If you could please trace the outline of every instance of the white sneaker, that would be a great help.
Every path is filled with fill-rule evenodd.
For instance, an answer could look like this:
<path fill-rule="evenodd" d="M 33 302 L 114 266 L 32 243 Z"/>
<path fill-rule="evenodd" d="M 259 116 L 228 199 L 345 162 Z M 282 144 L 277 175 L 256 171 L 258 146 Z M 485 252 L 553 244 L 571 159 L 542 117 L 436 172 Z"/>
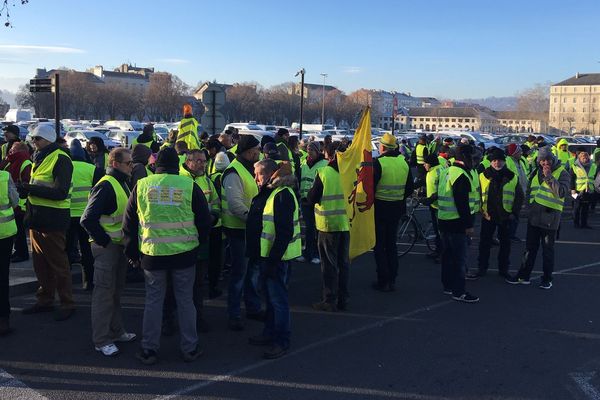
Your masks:
<path fill-rule="evenodd" d="M 101 347 L 95 347 L 95 350 L 100 352 L 104 355 L 110 357 L 119 354 L 119 350 L 117 346 L 115 344 L 111 343 L 112 344 L 108 344 Z"/>
<path fill-rule="evenodd" d="M 119 337 L 114 339 L 116 343 L 117 342 L 131 342 L 135 340 L 137 336 L 136 335 L 135 333 L 131 333 L 125 332 Z"/>
<path fill-rule="evenodd" d="M 295 261 L 303 263 L 307 261 L 305 257 L 304 256 L 300 256 L 296 258 Z"/>
<path fill-rule="evenodd" d="M 320 259 L 317 257 L 316 257 L 312 259 L 311 262 L 313 264 L 320 264 Z"/>

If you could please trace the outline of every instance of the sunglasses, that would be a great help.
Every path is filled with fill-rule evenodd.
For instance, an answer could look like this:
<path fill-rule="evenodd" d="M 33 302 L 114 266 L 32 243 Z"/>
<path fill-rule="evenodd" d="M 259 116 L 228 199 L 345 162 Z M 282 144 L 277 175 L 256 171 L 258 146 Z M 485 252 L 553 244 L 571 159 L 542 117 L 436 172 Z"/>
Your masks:
<path fill-rule="evenodd" d="M 131 166 L 133 163 L 133 161 L 129 161 L 125 162 L 120 162 L 118 163 L 124 164 L 128 166 Z"/>
<path fill-rule="evenodd" d="M 32 137 L 32 141 L 37 141 L 43 139 L 42 137 L 36 136 L 37 137 Z"/>

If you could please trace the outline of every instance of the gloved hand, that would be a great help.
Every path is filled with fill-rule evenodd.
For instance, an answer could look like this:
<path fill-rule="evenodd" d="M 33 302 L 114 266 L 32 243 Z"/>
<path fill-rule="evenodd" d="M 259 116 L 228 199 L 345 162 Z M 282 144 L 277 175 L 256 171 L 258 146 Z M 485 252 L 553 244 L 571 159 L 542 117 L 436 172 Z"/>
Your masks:
<path fill-rule="evenodd" d="M 268 259 L 266 259 L 264 272 L 266 277 L 273 279 L 277 279 L 278 277 L 279 267 L 279 263 L 275 261 Z"/>
<path fill-rule="evenodd" d="M 20 198 L 25 198 L 28 196 L 29 192 L 29 183 L 16 183 L 16 187 Z"/>

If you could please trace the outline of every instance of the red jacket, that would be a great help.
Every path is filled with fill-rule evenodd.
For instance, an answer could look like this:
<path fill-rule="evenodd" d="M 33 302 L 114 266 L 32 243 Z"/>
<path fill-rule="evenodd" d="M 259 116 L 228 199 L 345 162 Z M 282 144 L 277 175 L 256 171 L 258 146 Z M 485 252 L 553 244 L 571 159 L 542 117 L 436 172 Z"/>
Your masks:
<path fill-rule="evenodd" d="M 29 152 L 23 151 L 7 155 L 6 160 L 9 162 L 5 169 L 7 171 L 10 173 L 12 178 L 15 183 L 21 183 L 19 182 L 27 183 L 29 182 L 32 168 L 31 165 L 27 166 L 21 173 L 20 171 L 21 167 L 24 161 L 30 159 Z"/>

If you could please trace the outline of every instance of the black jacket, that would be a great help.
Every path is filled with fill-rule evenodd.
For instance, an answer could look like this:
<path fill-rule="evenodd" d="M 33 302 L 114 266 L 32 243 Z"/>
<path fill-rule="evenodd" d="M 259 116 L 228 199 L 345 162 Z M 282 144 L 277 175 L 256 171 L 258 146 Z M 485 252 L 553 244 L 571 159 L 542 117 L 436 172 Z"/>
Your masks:
<path fill-rule="evenodd" d="M 55 165 L 52 173 L 56 184 L 52 187 L 23 183 L 21 192 L 27 192 L 32 195 L 51 200 L 65 200 L 68 196 L 72 178 L 73 166 L 70 157 L 59 157 Z M 33 205 L 27 202 L 27 210 L 25 216 L 24 223 L 30 228 L 42 232 L 67 231 L 70 224 L 70 210 L 57 208 Z M 40 151 L 36 152 L 33 157 L 33 161 L 38 168 L 44 158 L 57 149 L 63 151 L 56 143 L 52 143 Z M 32 168 L 32 175 L 36 170 L 37 168 Z"/>
<path fill-rule="evenodd" d="M 283 190 L 276 195 L 274 199 L 274 212 L 275 240 L 266 261 L 272 264 L 281 261 L 289 243 L 293 239 L 294 225 L 294 220 L 293 215 L 295 207 L 294 196 L 289 190 Z M 274 182 L 260 189 L 258 194 L 253 199 L 249 210 L 246 227 L 246 256 L 250 258 L 256 258 L 260 257 L 260 237 L 263 230 L 262 226 L 264 209 L 267 200 L 276 187 L 283 186 L 289 186 L 294 183 L 294 178 L 291 174 L 281 178 L 277 178 Z"/>
<path fill-rule="evenodd" d="M 469 178 L 470 174 L 470 170 L 460 163 L 454 163 L 453 165 L 462 169 L 466 172 L 466 175 L 461 175 L 455 182 L 452 188 L 453 196 L 459 216 L 459 218 L 451 220 L 443 220 L 439 219 L 438 222 L 440 231 L 455 233 L 465 233 L 465 230 L 473 227 L 474 221 L 474 217 L 471 213 L 469 203 L 469 194 L 471 190 L 471 182 Z"/>
<path fill-rule="evenodd" d="M 112 186 L 107 180 L 95 186 L 90 193 L 88 204 L 80 220 L 80 224 L 86 231 L 94 242 L 100 246 L 105 247 L 112 241 L 108 235 L 100 225 L 100 217 L 103 215 L 109 215 L 115 212 L 117 208 L 117 204 L 116 195 Z M 112 176 L 120 183 L 127 195 L 130 193 L 127 183 L 129 177 L 125 174 L 119 171 L 109 167 L 107 170 L 108 175 Z"/>
<path fill-rule="evenodd" d="M 198 251 L 198 247 L 190 251 L 168 256 L 150 256 L 141 254 L 139 247 L 139 218 L 137 212 L 137 186 L 132 189 L 124 216 L 123 226 L 125 253 L 130 260 L 137 261 L 141 260 L 141 267 L 148 270 L 157 270 L 186 268 L 196 264 Z M 192 195 L 192 210 L 195 216 L 194 222 L 198 232 L 198 238 L 200 243 L 204 243 L 208 240 L 211 224 L 211 218 L 207 201 L 202 191 L 198 185 L 194 184 Z M 159 174 L 163 173 L 178 174 L 178 170 L 168 171 L 158 167 L 155 173 Z"/>
<path fill-rule="evenodd" d="M 487 202 L 487 210 L 492 222 L 501 223 L 507 220 L 510 215 L 503 207 L 503 187 L 516 175 L 505 166 L 501 170 L 497 171 L 494 168 L 490 167 L 484 170 L 483 175 L 491 181 L 488 189 Z M 524 194 L 521 186 L 517 183 L 515 190 L 515 195 L 512 214 L 518 217 L 524 201 Z"/>

